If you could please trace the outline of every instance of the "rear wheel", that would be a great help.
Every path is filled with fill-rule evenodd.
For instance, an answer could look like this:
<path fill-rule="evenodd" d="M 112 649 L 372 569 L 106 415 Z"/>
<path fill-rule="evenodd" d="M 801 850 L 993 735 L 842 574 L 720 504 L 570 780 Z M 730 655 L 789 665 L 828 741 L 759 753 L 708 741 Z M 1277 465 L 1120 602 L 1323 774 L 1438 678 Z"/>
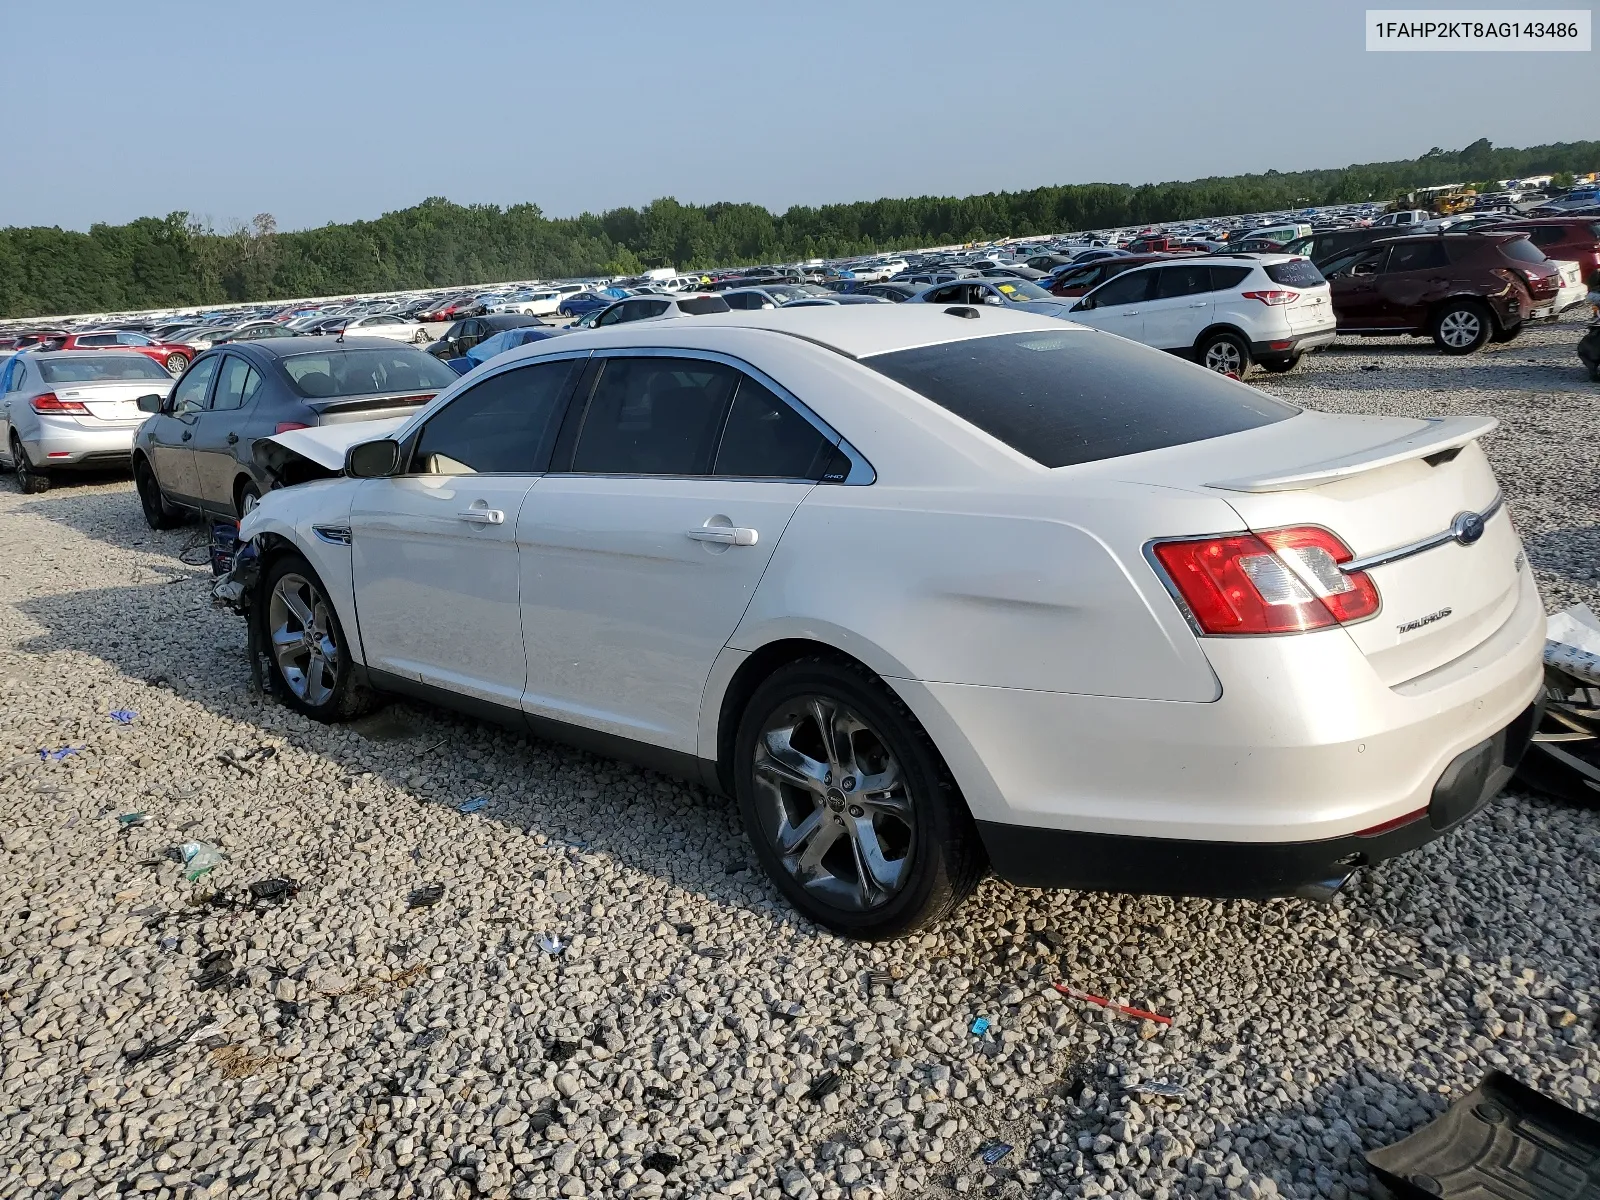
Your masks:
<path fill-rule="evenodd" d="M 742 717 L 735 745 L 736 794 L 746 830 L 769 877 L 795 908 L 816 922 L 846 936 L 874 939 L 899 936 L 942 918 L 975 887 L 987 864 L 974 823 L 932 742 L 906 707 L 880 680 L 858 664 L 816 656 L 781 667 L 757 688 Z"/>
<path fill-rule="evenodd" d="M 176 352 L 167 356 L 164 364 L 169 373 L 175 376 L 180 375 L 188 366 L 190 359 L 185 354 Z"/>
<path fill-rule="evenodd" d="M 19 488 L 25 494 L 36 494 L 48 491 L 51 486 L 51 480 L 48 474 L 35 467 L 32 463 L 16 434 L 14 432 L 10 440 L 10 453 Z"/>
<path fill-rule="evenodd" d="M 1251 363 L 1249 347 L 1242 338 L 1235 334 L 1224 331 L 1207 335 L 1197 347 L 1197 356 L 1200 364 L 1213 371 L 1236 378 L 1243 378 Z"/>
<path fill-rule="evenodd" d="M 1477 301 L 1454 301 L 1443 306 L 1436 312 L 1432 324 L 1432 337 L 1442 353 L 1449 355 L 1462 355 L 1475 352 L 1487 341 L 1493 330 L 1492 319 L 1487 309 Z"/>
<path fill-rule="evenodd" d="M 1258 365 L 1268 372 L 1277 373 L 1285 373 L 1293 370 L 1300 362 L 1302 354 L 1292 354 L 1264 356 L 1256 360 Z"/>
<path fill-rule="evenodd" d="M 372 691 L 357 680 L 338 617 L 317 575 L 299 554 L 288 554 L 274 560 L 263 582 L 263 598 L 257 606 L 262 646 L 267 650 L 271 670 L 280 695 L 288 706 L 321 722 L 351 719 L 372 708 Z"/>
<path fill-rule="evenodd" d="M 153 529 L 158 530 L 173 528 L 182 522 L 183 518 L 181 511 L 170 505 L 166 500 L 148 462 L 141 457 L 135 460 L 134 472 L 136 488 L 147 524 Z"/>

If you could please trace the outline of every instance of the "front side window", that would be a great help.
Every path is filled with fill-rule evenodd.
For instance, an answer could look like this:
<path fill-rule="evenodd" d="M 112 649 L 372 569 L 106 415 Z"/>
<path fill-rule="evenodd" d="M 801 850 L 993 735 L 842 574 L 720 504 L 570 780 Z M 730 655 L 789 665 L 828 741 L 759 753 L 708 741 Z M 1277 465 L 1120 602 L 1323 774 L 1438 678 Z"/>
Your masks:
<path fill-rule="evenodd" d="M 117 335 L 112 333 L 92 334 L 81 335 L 77 340 L 77 345 L 81 347 L 94 348 L 103 348 L 117 345 Z"/>
<path fill-rule="evenodd" d="M 252 400 L 260 384 L 260 376 L 249 364 L 239 357 L 228 355 L 221 368 L 211 406 L 214 411 L 236 410 L 242 408 Z"/>
<path fill-rule="evenodd" d="M 712 474 L 720 476 L 822 480 L 836 454 L 834 443 L 771 390 L 748 376 L 741 376 L 735 398 L 721 437 Z"/>
<path fill-rule="evenodd" d="M 429 474 L 536 473 L 546 470 L 568 382 L 581 360 L 562 360 L 517 367 L 492 376 L 460 393 L 425 424 L 413 455 L 413 473 Z"/>
<path fill-rule="evenodd" d="M 741 375 L 731 367 L 709 361 L 663 357 L 617 357 L 605 361 L 582 421 L 571 469 L 581 473 L 643 475 L 704 475 L 710 471 L 727 404 Z"/>
<path fill-rule="evenodd" d="M 1146 299 L 1156 275 L 1156 271 L 1145 270 L 1127 272 L 1116 276 L 1085 298 L 1092 299 L 1096 308 L 1140 302 Z"/>
<path fill-rule="evenodd" d="M 117 334 L 117 344 L 128 346 L 148 346 L 152 344 L 150 338 L 138 333 L 125 331 Z"/>
<path fill-rule="evenodd" d="M 178 416 L 204 409 L 210 384 L 219 366 L 220 356 L 200 359 L 190 368 L 176 386 L 173 395 L 173 413 Z"/>

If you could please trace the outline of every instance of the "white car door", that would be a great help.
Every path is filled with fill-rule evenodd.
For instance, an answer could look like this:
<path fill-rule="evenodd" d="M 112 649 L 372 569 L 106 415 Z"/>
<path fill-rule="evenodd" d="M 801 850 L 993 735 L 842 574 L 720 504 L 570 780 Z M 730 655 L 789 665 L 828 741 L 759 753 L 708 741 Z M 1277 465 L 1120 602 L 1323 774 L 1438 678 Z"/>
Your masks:
<path fill-rule="evenodd" d="M 836 438 L 782 395 L 778 386 L 717 356 L 690 351 L 600 352 L 569 418 L 571 451 L 557 450 L 552 469 L 525 504 L 517 533 L 522 547 L 522 612 L 528 656 L 526 711 L 685 753 L 695 753 L 701 696 L 710 668 L 737 626 L 790 519 L 819 479 L 840 472 Z"/>
<path fill-rule="evenodd" d="M 1211 323 L 1215 308 L 1215 295 L 1212 289 L 1211 268 L 1208 264 L 1174 263 L 1149 272 L 1157 277 L 1153 296 L 1143 303 L 1144 319 L 1141 340 L 1152 347 L 1169 350 L 1192 347 L 1200 333 Z"/>
<path fill-rule="evenodd" d="M 1143 341 L 1145 302 L 1156 280 L 1157 268 L 1148 268 L 1141 270 L 1130 270 L 1117 275 L 1086 294 L 1069 312 L 1069 319 L 1138 341 Z"/>
<path fill-rule="evenodd" d="M 518 520 L 526 498 L 546 467 L 570 386 L 581 365 L 582 356 L 511 367 L 489 376 L 457 395 L 427 421 L 416 438 L 403 474 L 364 481 L 358 489 L 351 511 L 353 570 L 360 634 L 368 668 L 517 709 L 524 689 L 526 670 L 519 603 Z"/>

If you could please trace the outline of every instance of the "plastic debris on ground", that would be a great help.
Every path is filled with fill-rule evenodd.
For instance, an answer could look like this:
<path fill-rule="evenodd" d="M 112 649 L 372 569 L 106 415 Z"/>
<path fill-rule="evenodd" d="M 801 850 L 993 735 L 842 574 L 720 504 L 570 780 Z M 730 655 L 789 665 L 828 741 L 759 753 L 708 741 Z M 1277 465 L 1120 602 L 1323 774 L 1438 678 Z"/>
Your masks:
<path fill-rule="evenodd" d="M 1426 1197 L 1516 1197 L 1520 1200 L 1569 1200 L 1600 1195 L 1600 1123 L 1501 1073 L 1495 1071 L 1435 1120 L 1399 1142 L 1367 1153 L 1367 1162 L 1388 1194 L 1403 1200 L 1422 1200 Z"/>
<path fill-rule="evenodd" d="M 42 761 L 61 761 L 70 756 L 78 754 L 87 749 L 86 745 L 66 745 L 53 750 L 41 747 L 38 752 Z"/>
<path fill-rule="evenodd" d="M 555 1039 L 546 1044 L 546 1055 L 549 1061 L 558 1065 L 565 1063 L 573 1057 L 580 1047 L 577 1041 Z"/>
<path fill-rule="evenodd" d="M 1546 665 L 1556 667 L 1585 682 L 1600 685 L 1600 618 L 1587 605 L 1579 604 L 1547 618 L 1544 658 Z"/>
<path fill-rule="evenodd" d="M 1143 1097 L 1176 1100 L 1188 1100 L 1191 1095 L 1189 1089 L 1179 1084 L 1157 1081 L 1144 1081 L 1127 1087 L 1127 1092 Z"/>
<path fill-rule="evenodd" d="M 110 711 L 108 715 L 115 722 L 122 725 L 127 725 L 132 723 L 136 719 L 138 714 L 135 710 L 127 709 L 115 709 Z"/>
<path fill-rule="evenodd" d="M 420 1049 L 426 1049 L 437 1043 L 444 1035 L 445 1030 L 433 1028 L 422 1031 L 417 1035 L 413 1042 L 414 1047 Z"/>
<path fill-rule="evenodd" d="M 668 1174 L 680 1164 L 679 1156 L 663 1152 L 654 1152 L 644 1157 L 640 1165 L 642 1170 L 649 1171 L 655 1171 L 663 1175 Z"/>
<path fill-rule="evenodd" d="M 247 888 L 252 901 L 259 905 L 277 904 L 286 902 L 298 894 L 299 884 L 292 880 L 281 878 L 270 878 L 248 883 Z"/>
<path fill-rule="evenodd" d="M 185 880 L 193 881 L 208 873 L 227 859 L 227 855 L 219 848 L 206 842 L 185 842 L 178 849 L 185 868 Z"/>
<path fill-rule="evenodd" d="M 422 908 L 432 906 L 442 899 L 444 894 L 443 884 L 433 883 L 414 889 L 408 899 L 408 907 L 413 908 Z"/>
<path fill-rule="evenodd" d="M 237 982 L 234 961 L 231 953 L 223 949 L 206 955 L 199 963 L 200 973 L 195 979 L 197 989 L 202 992 L 221 987 L 231 987 Z"/>
<path fill-rule="evenodd" d="M 679 1098 L 678 1093 L 671 1089 L 653 1085 L 647 1085 L 643 1090 L 643 1095 L 645 1100 L 656 1103 L 676 1102 Z"/>
<path fill-rule="evenodd" d="M 538 935 L 537 942 L 541 949 L 549 954 L 558 956 L 563 953 L 570 943 L 559 936 L 546 933 Z"/>
<path fill-rule="evenodd" d="M 818 1078 L 805 1093 L 805 1099 L 811 1102 L 817 1102 L 837 1091 L 843 1079 L 838 1071 L 829 1071 Z"/>
<path fill-rule="evenodd" d="M 874 988 L 891 989 L 896 982 L 895 978 L 890 972 L 881 970 L 872 970 L 866 972 L 862 980 L 865 991 L 870 995 Z"/>
<path fill-rule="evenodd" d="M 487 798 L 477 797 L 468 800 L 457 806 L 457 812 L 464 814 L 471 814 L 483 810 L 488 804 Z"/>
<path fill-rule="evenodd" d="M 1166 1026 L 1172 1025 L 1174 1019 L 1147 1010 L 1120 1004 L 1106 997 L 1086 992 L 1066 984 L 1056 983 L 1051 986 L 1058 993 L 1066 997 L 1095 1005 L 1120 1015 L 1140 1020 L 1147 1020 Z"/>
<path fill-rule="evenodd" d="M 985 1142 L 980 1148 L 979 1156 L 986 1165 L 993 1166 L 1012 1151 L 1013 1146 L 996 1140 Z"/>
<path fill-rule="evenodd" d="M 969 1030 L 972 1034 L 981 1037 L 988 1033 L 991 1027 L 991 1023 L 989 1019 L 985 1017 L 978 1017 L 970 1025 Z"/>
<path fill-rule="evenodd" d="M 120 828 L 131 828 L 143 825 L 147 820 L 147 815 L 141 811 L 120 814 L 117 819 Z"/>
<path fill-rule="evenodd" d="M 693 924 L 683 923 L 674 925 L 675 932 L 680 936 L 690 937 L 694 935 L 696 928 Z"/>

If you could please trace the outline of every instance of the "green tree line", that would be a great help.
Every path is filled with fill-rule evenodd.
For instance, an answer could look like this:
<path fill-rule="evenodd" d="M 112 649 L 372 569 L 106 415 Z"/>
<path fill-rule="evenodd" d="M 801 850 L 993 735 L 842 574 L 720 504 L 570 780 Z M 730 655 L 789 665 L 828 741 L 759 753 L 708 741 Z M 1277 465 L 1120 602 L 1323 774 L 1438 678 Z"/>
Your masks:
<path fill-rule="evenodd" d="M 781 214 L 743 203 L 683 204 L 674 199 L 569 218 L 547 218 L 535 204 L 461 206 L 440 197 L 370 220 L 281 233 L 269 213 L 222 232 L 177 213 L 77 232 L 53 227 L 0 228 L 0 317 L 131 310 L 442 286 L 499 280 L 633 273 L 653 266 L 702 267 L 842 256 L 885 250 L 1391 198 L 1415 188 L 1471 180 L 1589 172 L 1600 165 L 1600 141 L 1499 149 L 1483 138 L 1457 152 L 1434 148 L 1417 159 L 1297 172 L 1276 172 L 1144 185 L 1094 183 L 956 197 L 927 196 L 790 208 Z"/>

